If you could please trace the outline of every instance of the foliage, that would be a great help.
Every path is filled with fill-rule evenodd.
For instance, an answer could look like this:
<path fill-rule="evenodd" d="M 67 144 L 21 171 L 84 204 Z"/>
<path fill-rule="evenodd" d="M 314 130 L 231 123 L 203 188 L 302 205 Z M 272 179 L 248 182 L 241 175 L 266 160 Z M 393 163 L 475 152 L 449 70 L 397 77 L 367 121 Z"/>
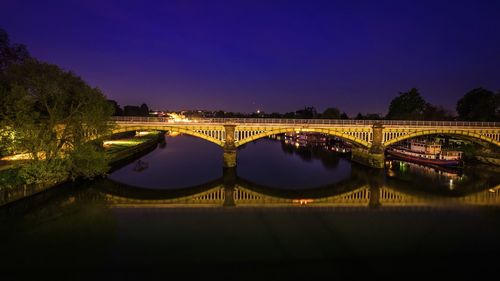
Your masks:
<path fill-rule="evenodd" d="M 93 178 L 102 174 L 107 171 L 108 167 L 106 158 L 104 157 L 105 153 L 100 142 L 95 143 L 93 142 L 89 142 L 79 146 L 71 152 L 69 159 L 71 160 L 71 171 L 70 178 L 75 179 L 79 177 L 89 178 Z"/>
<path fill-rule="evenodd" d="M 313 107 L 305 107 L 304 109 L 298 110 L 296 111 L 295 116 L 300 119 L 309 119 L 316 118 L 317 116 L 317 112 L 315 108 Z"/>
<path fill-rule="evenodd" d="M 140 106 L 126 105 L 123 110 L 123 115 L 128 116 L 149 116 L 149 107 L 145 104 L 143 104 Z"/>
<path fill-rule="evenodd" d="M 460 119 L 468 121 L 500 121 L 500 93 L 495 94 L 488 90 L 481 88 L 477 88 L 470 91 L 463 96 L 457 103 L 456 109 Z"/>
<path fill-rule="evenodd" d="M 62 158 L 57 159 L 30 161 L 24 164 L 19 170 L 19 178 L 21 178 L 25 184 L 36 184 L 53 183 L 57 183 L 63 181 L 67 179 L 69 175 L 68 166 L 68 159 Z"/>
<path fill-rule="evenodd" d="M 22 63 L 30 58 L 29 52 L 27 50 L 26 46 L 21 44 L 10 44 L 10 40 L 6 31 L 0 28 L 0 72 L 5 70 L 9 65 L 15 64 Z"/>
<path fill-rule="evenodd" d="M 454 119 L 453 115 L 441 106 L 434 106 L 430 104 L 427 104 L 424 111 L 423 115 L 423 119 L 426 120 L 441 121 L 452 120 Z"/>
<path fill-rule="evenodd" d="M 368 113 L 365 115 L 360 114 L 362 113 L 358 113 L 355 118 L 357 120 L 379 120 L 383 118 L 378 114 L 376 113 Z"/>
<path fill-rule="evenodd" d="M 108 103 L 112 106 L 113 110 L 113 116 L 122 116 L 123 114 L 123 110 L 115 100 L 108 100 Z"/>
<path fill-rule="evenodd" d="M 7 141 L 5 137 L 1 139 L 3 145 L 18 153 L 29 153 L 34 161 L 22 167 L 20 173 L 27 183 L 35 183 L 41 181 L 59 180 L 70 175 L 88 177 L 93 177 L 106 172 L 106 168 L 99 164 L 104 157 L 104 152 L 88 145 L 89 140 L 106 135 L 109 131 L 108 120 L 112 113 L 112 108 L 106 100 L 100 90 L 89 86 L 80 78 L 69 72 L 64 71 L 55 65 L 39 62 L 33 58 L 18 64 L 12 64 L 0 73 L 0 131 L 7 131 L 13 133 L 15 141 Z M 96 165 L 75 166 L 93 161 Z"/>
<path fill-rule="evenodd" d="M 402 93 L 397 97 L 392 100 L 389 107 L 389 111 L 386 117 L 387 119 L 408 120 L 422 120 L 427 103 L 420 95 L 416 88 L 412 88 L 410 91 Z"/>
<path fill-rule="evenodd" d="M 148 108 L 147 104 L 143 103 L 140 107 L 140 112 L 141 116 L 149 116 L 149 106 Z"/>
<path fill-rule="evenodd" d="M 25 183 L 24 182 L 22 178 L 20 177 L 18 168 L 14 169 L 9 169 L 1 170 L 0 173 L 0 191 L 4 188 L 14 188 L 18 186 L 20 186 Z"/>
<path fill-rule="evenodd" d="M 321 118 L 332 119 L 340 119 L 341 115 L 339 109 L 335 108 L 328 108 L 322 113 Z"/>
<path fill-rule="evenodd" d="M 387 119 L 400 120 L 452 120 L 453 118 L 452 114 L 450 113 L 441 106 L 435 106 L 425 101 L 420 95 L 420 94 L 416 88 L 413 88 L 409 91 L 401 94 L 390 102 L 389 112 L 386 117 Z M 366 119 L 381 119 L 379 118 L 373 118 L 376 116 L 372 116 Z"/>
<path fill-rule="evenodd" d="M 14 132 L 5 128 L 0 127 L 0 157 L 8 155 L 15 153 L 14 152 L 15 141 L 16 141 Z"/>

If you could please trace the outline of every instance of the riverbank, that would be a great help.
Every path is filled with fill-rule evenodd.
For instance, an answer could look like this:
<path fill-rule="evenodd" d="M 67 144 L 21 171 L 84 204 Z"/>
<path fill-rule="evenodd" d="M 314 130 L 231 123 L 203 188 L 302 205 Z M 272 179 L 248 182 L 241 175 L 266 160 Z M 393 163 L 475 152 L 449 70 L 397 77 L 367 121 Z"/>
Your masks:
<path fill-rule="evenodd" d="M 110 168 L 110 172 L 117 169 L 135 159 L 155 149 L 158 144 L 164 142 L 163 133 L 159 132 L 154 132 L 138 136 L 129 136 L 124 138 L 111 140 L 104 142 L 104 147 L 106 151 L 106 159 Z M 23 183 L 18 176 L 19 165 L 23 163 L 4 163 L 4 168 L 0 170 L 0 206 L 31 196 L 54 187 L 68 182 L 68 179 L 58 182 L 54 182 L 28 185 Z"/>
<path fill-rule="evenodd" d="M 106 158 L 110 166 L 111 171 L 116 169 L 128 163 L 132 160 L 143 155 L 143 154 L 155 149 L 158 144 L 162 145 L 164 142 L 164 137 L 163 133 L 159 132 L 153 132 L 148 134 L 124 139 L 113 140 L 104 142 L 104 146 L 106 150 Z"/>
<path fill-rule="evenodd" d="M 474 161 L 480 163 L 489 165 L 493 165 L 499 167 L 500 167 L 500 154 L 496 153 L 482 153 L 474 156 Z"/>

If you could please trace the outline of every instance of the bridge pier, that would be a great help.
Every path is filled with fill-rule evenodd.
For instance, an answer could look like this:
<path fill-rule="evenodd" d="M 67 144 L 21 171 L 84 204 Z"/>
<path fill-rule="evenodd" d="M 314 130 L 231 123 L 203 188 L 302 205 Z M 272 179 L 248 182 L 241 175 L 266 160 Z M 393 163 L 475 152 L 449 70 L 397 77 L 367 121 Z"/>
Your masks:
<path fill-rule="evenodd" d="M 223 175 L 224 195 L 224 199 L 223 206 L 226 207 L 231 207 L 235 206 L 235 203 L 233 194 L 235 189 L 237 176 L 236 171 L 236 167 L 232 167 L 230 168 L 223 168 Z"/>
<path fill-rule="evenodd" d="M 381 206 L 380 193 L 381 189 L 384 185 L 385 181 L 385 171 L 381 170 L 371 170 L 369 174 L 369 178 L 367 178 L 369 186 L 370 194 L 369 207 L 372 208 L 377 208 Z"/>
<path fill-rule="evenodd" d="M 372 128 L 373 132 L 373 140 L 372 145 L 369 150 L 365 149 L 355 148 L 352 149 L 351 156 L 352 161 L 374 168 L 384 168 L 385 162 L 384 147 L 382 143 L 383 137 L 383 126 L 379 123 L 375 123 Z"/>
<path fill-rule="evenodd" d="M 237 163 L 237 153 L 236 149 L 232 150 L 227 150 L 224 148 L 223 154 L 223 158 L 224 164 L 223 164 L 225 168 L 229 168 L 236 167 Z"/>
<path fill-rule="evenodd" d="M 237 151 L 234 138 L 235 134 L 235 125 L 224 125 L 226 136 L 225 135 L 225 140 L 223 148 L 223 159 L 224 163 L 223 164 L 225 168 L 227 168 L 236 167 L 237 163 Z"/>
<path fill-rule="evenodd" d="M 381 206 L 380 197 L 380 192 L 381 186 L 377 185 L 370 185 L 369 189 L 370 191 L 370 196 L 369 205 L 368 203 L 369 208 L 378 208 Z"/>

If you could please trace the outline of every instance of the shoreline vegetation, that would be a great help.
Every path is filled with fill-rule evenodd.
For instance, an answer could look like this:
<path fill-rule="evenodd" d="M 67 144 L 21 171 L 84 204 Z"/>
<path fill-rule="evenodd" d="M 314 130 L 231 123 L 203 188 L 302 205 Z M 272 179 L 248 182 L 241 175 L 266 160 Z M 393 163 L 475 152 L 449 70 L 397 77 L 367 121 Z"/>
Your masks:
<path fill-rule="evenodd" d="M 108 172 L 111 172 L 150 152 L 156 148 L 158 144 L 164 141 L 162 132 L 155 131 L 137 136 L 129 134 L 122 134 L 110 140 L 104 141 L 105 153 L 105 157 L 109 167 Z M 18 171 L 26 160 L 16 164 L 4 163 L 0 168 L 0 206 L 19 200 L 52 188 L 66 183 L 72 181 L 69 177 L 61 181 L 55 182 L 48 182 L 33 184 L 25 184 L 19 176 Z"/>

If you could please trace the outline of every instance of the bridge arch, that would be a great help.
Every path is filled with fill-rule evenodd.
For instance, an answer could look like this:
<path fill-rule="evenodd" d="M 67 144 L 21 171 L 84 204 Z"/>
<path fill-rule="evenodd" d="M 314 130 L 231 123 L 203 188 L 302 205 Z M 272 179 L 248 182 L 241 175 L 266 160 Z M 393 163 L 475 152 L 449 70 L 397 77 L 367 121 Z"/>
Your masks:
<path fill-rule="evenodd" d="M 384 142 L 383 145 L 386 147 L 393 144 L 404 140 L 422 136 L 440 134 L 461 137 L 481 144 L 485 142 L 500 146 L 499 136 L 494 133 L 487 133 L 494 137 L 490 137 L 483 133 L 465 130 L 447 129 L 433 129 L 431 130 L 420 130 L 408 133 L 389 140 Z"/>
<path fill-rule="evenodd" d="M 150 130 L 167 131 L 172 131 L 182 133 L 203 139 L 216 144 L 221 147 L 224 145 L 224 142 L 218 139 L 196 131 L 190 129 L 177 126 L 118 126 L 112 130 L 112 134 L 115 134 L 124 132 L 135 131 L 139 131 L 143 130 L 146 131 Z"/>
<path fill-rule="evenodd" d="M 371 145 L 368 138 L 368 140 L 364 140 L 351 135 L 345 133 L 341 131 L 323 128 L 299 128 L 290 127 L 286 128 L 278 128 L 264 131 L 264 132 L 256 134 L 237 141 L 236 143 L 236 147 L 240 146 L 258 139 L 277 134 L 285 133 L 290 132 L 309 132 L 322 133 L 338 137 L 351 143 L 355 145 L 360 146 L 364 148 L 369 148 Z"/>
<path fill-rule="evenodd" d="M 219 178 L 200 184 L 191 186 L 172 189 L 154 189 L 132 185 L 107 178 L 109 179 L 101 179 L 97 184 L 101 192 L 114 196 L 128 199 L 148 201 L 163 200 L 171 200 L 186 199 L 198 197 L 223 186 L 223 179 Z"/>

